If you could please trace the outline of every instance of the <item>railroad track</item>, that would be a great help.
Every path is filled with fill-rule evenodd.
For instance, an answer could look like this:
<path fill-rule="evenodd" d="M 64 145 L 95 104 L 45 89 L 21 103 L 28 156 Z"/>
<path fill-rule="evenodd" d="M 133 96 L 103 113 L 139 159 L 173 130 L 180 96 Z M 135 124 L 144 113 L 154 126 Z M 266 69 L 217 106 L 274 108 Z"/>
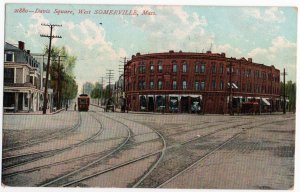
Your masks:
<path fill-rule="evenodd" d="M 78 128 L 81 124 L 81 115 L 82 114 L 78 113 L 79 119 L 78 117 L 78 121 L 75 125 L 68 129 L 59 131 L 57 132 L 52 133 L 46 137 L 45 137 L 41 139 L 36 139 L 27 141 L 24 143 L 20 144 L 16 146 L 6 148 L 1 151 L 5 152 L 9 152 L 14 150 L 19 149 L 30 146 L 48 141 L 53 139 L 62 137 L 68 133 L 72 132 Z M 16 145 L 16 143 L 14 143 L 10 145 Z M 4 154 L 5 156 L 5 153 Z"/>
<path fill-rule="evenodd" d="M 285 120 L 280 120 L 268 122 L 262 123 L 258 125 L 252 126 L 250 126 L 246 128 L 244 128 L 239 132 L 233 135 L 233 136 L 221 143 L 211 150 L 210 150 L 193 163 L 189 165 L 174 175 L 169 178 L 165 181 L 159 184 L 156 188 L 161 188 L 175 179 L 179 176 L 186 172 L 190 170 L 194 167 L 200 163 L 208 157 L 217 151 L 223 148 L 223 147 L 231 142 L 239 136 L 244 133 L 248 130 L 256 128 L 260 126 L 261 126 L 273 123 L 286 121 L 292 119 L 283 119 Z"/>
<path fill-rule="evenodd" d="M 103 156 L 101 156 L 95 160 L 89 163 L 74 171 L 72 171 L 68 173 L 54 179 L 50 181 L 45 182 L 39 185 L 39 186 L 43 187 L 50 186 L 58 186 L 54 184 L 56 184 L 65 179 L 78 173 L 102 161 L 108 157 L 114 154 L 122 149 L 127 143 L 130 140 L 131 136 L 131 132 L 128 126 L 123 123 L 119 121 L 115 120 L 116 121 L 125 126 L 126 129 L 128 134 L 127 136 L 122 143 L 118 145 L 115 149 L 111 150 L 109 153 Z M 63 185 L 65 184 L 60 184 L 60 186 Z"/>
<path fill-rule="evenodd" d="M 42 151 L 30 153 L 16 155 L 2 158 L 2 171 L 8 170 L 9 169 L 27 164 L 45 158 L 64 152 L 86 144 L 91 141 L 97 137 L 102 133 L 104 129 L 103 128 L 102 122 L 101 122 L 93 116 L 94 119 L 99 123 L 100 127 L 100 128 L 95 134 L 90 137 L 87 138 L 80 142 L 64 148 L 59 149 L 55 149 Z M 8 163 L 8 166 L 4 165 Z"/>
<path fill-rule="evenodd" d="M 60 186 L 70 186 L 95 177 L 100 175 L 117 169 L 131 164 L 150 157 L 154 155 L 156 155 L 160 154 L 159 160 L 163 158 L 162 152 L 164 151 L 164 152 L 174 147 L 178 147 L 177 143 L 176 145 L 165 147 L 167 145 L 164 145 L 163 149 L 146 155 L 144 155 L 138 158 L 132 159 L 123 163 L 116 165 L 113 166 L 109 168 L 93 174 L 82 178 L 77 180 L 74 180 L 63 184 Z M 207 153 L 207 154 L 194 163 L 187 168 L 186 167 L 186 171 L 183 170 L 182 173 L 179 173 L 173 177 L 171 177 L 168 181 L 168 182 L 161 183 L 158 187 L 162 187 L 169 182 L 177 177 L 181 174 L 187 171 L 192 167 L 216 151 L 220 149 L 225 145 L 237 137 L 249 128 L 245 128 L 244 130 L 237 134 L 236 134 L 232 137 L 221 144 L 216 148 Z M 132 187 L 138 187 L 138 186 L 156 167 L 158 163 L 160 162 L 156 161 L 147 172 L 143 175 L 139 181 L 135 183 Z M 184 145 L 191 142 L 208 136 L 221 131 L 225 130 L 225 128 L 223 128 L 215 131 L 207 134 L 208 135 L 203 135 L 200 137 L 196 137 L 184 142 L 180 143 L 179 145 Z M 92 165 L 88 165 L 84 167 L 86 168 L 82 168 L 76 172 L 70 173 L 62 178 L 60 180 L 77 173 L 91 166 Z M 51 185 L 51 183 L 48 185 L 46 182 L 45 184 L 40 186 L 47 186 Z M 255 125 L 253 128 L 264 124 L 259 124 L 261 125 Z M 241 126 L 243 125 L 236 125 L 236 128 Z M 263 123 L 266 124 L 270 124 L 271 122 L 266 122 L 268 123 Z M 101 161 L 101 160 L 98 161 L 94 163 L 95 164 Z M 133 120 L 126 119 L 126 120 L 131 121 Z M 242 124 L 246 126 L 247 123 Z M 273 121 L 272 121 L 273 124 L 275 122 Z M 285 120 L 289 120 L 291 119 L 287 119 Z M 130 130 L 129 133 L 130 135 Z"/>
<path fill-rule="evenodd" d="M 160 154 L 158 160 L 154 162 L 150 168 L 139 178 L 137 182 L 136 182 L 130 187 L 138 187 L 152 172 L 162 160 L 164 156 L 166 150 L 173 149 L 171 148 L 178 147 L 178 144 L 171 146 L 167 147 L 165 139 L 163 139 L 164 143 L 164 145 L 163 149 L 157 151 L 146 155 L 141 156 L 141 157 L 129 160 L 120 164 L 118 164 L 106 169 L 81 178 L 76 180 L 70 181 L 60 186 L 64 187 L 71 186 L 80 183 L 80 182 L 88 180 L 98 176 L 109 172 L 125 166 L 132 164 L 150 157 L 154 155 L 156 155 Z M 197 137 L 181 143 L 179 145 L 184 145 L 193 141 L 197 139 L 201 139 Z M 206 135 L 203 135 L 201 138 L 206 137 L 216 132 L 211 133 Z M 133 121 L 128 119 L 123 118 L 121 118 L 129 121 Z M 156 133 L 157 131 L 153 129 Z M 160 137 L 164 138 L 162 135 Z M 139 122 L 134 122 L 137 123 Z M 145 141 L 148 142 L 150 141 Z"/>
<path fill-rule="evenodd" d="M 203 156 L 201 156 L 201 158 L 191 165 L 189 166 L 185 169 L 177 174 L 173 176 L 169 179 L 163 183 L 156 187 L 161 187 L 169 182 L 175 178 L 179 175 L 180 175 L 184 172 L 185 172 L 198 163 L 203 160 L 210 155 L 216 151 L 221 149 L 224 146 L 229 143 L 237 137 L 246 131 L 260 126 L 273 123 L 280 122 L 288 120 L 292 120 L 290 119 L 285 119 L 283 120 L 267 122 L 251 126 L 250 127 L 248 123 L 245 123 L 233 126 L 221 128 L 197 138 L 197 137 L 190 139 L 179 144 L 180 145 L 177 144 L 167 147 L 168 148 L 164 150 L 168 150 L 171 149 L 174 147 L 183 146 L 194 141 L 196 141 L 220 132 L 232 128 L 237 128 L 241 127 L 242 129 L 241 131 L 235 134 L 230 138 L 218 145 L 217 146 L 217 147 L 209 151 Z M 149 174 L 142 176 L 142 178 L 143 178 L 147 177 Z M 138 185 L 134 185 L 134 187 L 138 187 Z M 242 127 L 246 125 L 248 125 L 249 126 L 244 127 Z M 141 183 L 140 181 L 139 185 Z"/>

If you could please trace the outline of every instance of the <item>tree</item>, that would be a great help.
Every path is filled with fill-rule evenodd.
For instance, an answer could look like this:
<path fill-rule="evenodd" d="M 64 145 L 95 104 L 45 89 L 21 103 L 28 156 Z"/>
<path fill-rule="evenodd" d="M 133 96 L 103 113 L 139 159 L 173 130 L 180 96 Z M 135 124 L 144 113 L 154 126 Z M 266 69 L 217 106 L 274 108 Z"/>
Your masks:
<path fill-rule="evenodd" d="M 52 47 L 51 54 L 51 60 L 50 73 L 51 79 L 50 86 L 54 91 L 54 104 L 58 109 L 61 108 L 62 104 L 68 100 L 74 99 L 76 97 L 78 90 L 78 86 L 75 79 L 76 79 L 74 75 L 74 69 L 76 62 L 76 57 L 71 55 L 66 51 L 65 47 L 60 48 L 56 47 Z M 45 53 L 49 51 L 47 47 L 45 49 Z M 61 57 L 59 59 L 59 56 L 63 56 Z"/>
<path fill-rule="evenodd" d="M 101 97 L 103 94 L 102 85 L 100 83 L 96 82 L 94 86 L 94 88 L 91 93 L 91 97 L 97 99 L 98 99 L 98 104 L 99 106 L 99 101 Z"/>
<path fill-rule="evenodd" d="M 296 108 L 296 83 L 291 82 L 293 81 L 288 81 L 285 86 L 286 92 L 286 96 L 289 100 L 288 105 L 288 110 L 293 112 L 295 112 Z M 282 97 L 284 95 L 283 92 L 284 89 L 283 82 L 281 82 L 281 93 Z"/>

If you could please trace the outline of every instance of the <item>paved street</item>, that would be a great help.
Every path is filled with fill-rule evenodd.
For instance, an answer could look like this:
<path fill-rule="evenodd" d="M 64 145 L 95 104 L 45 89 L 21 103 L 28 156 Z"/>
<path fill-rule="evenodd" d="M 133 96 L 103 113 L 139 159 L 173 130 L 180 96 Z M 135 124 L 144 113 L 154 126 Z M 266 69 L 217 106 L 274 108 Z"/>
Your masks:
<path fill-rule="evenodd" d="M 279 115 L 272 115 L 244 116 L 180 114 L 122 113 L 103 112 L 100 108 L 92 106 L 88 112 L 65 111 L 51 115 L 4 115 L 3 140 L 2 182 L 6 185 L 13 186 L 25 186 L 118 187 L 174 188 L 261 189 L 289 189 L 293 187 L 294 173 L 295 127 L 295 114 Z"/>

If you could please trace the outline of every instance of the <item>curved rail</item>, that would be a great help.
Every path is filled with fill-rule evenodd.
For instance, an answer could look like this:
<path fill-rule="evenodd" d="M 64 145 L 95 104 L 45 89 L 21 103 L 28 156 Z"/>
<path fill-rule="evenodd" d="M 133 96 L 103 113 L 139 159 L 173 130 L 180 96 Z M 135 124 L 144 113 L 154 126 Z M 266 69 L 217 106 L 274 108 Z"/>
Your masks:
<path fill-rule="evenodd" d="M 33 162 L 38 160 L 58 154 L 65 151 L 70 150 L 85 144 L 89 142 L 98 136 L 104 131 L 102 122 L 101 122 L 93 116 L 92 117 L 96 119 L 96 121 L 100 124 L 100 128 L 95 134 L 88 138 L 76 144 L 60 149 L 56 149 L 44 151 L 37 152 L 33 153 L 23 154 L 15 156 L 4 158 L 2 159 L 7 160 L 15 158 L 27 157 L 33 155 L 42 155 L 38 157 L 31 160 L 27 161 L 12 165 L 12 166 L 3 167 L 2 170 L 5 170 L 20 166 L 25 164 Z"/>
<path fill-rule="evenodd" d="M 81 115 L 82 114 L 78 113 L 79 115 L 77 116 L 79 116 L 77 124 L 76 124 L 70 128 L 65 130 L 60 131 L 57 133 L 55 133 L 49 134 L 53 136 L 51 137 L 46 137 L 41 139 L 33 140 L 28 141 L 23 144 L 13 147 L 6 148 L 2 150 L 4 152 L 9 151 L 13 151 L 13 150 L 22 148 L 36 144 L 51 140 L 57 138 L 64 136 L 66 133 L 71 132 L 75 130 L 80 126 L 81 122 Z"/>
<path fill-rule="evenodd" d="M 162 152 L 162 150 L 158 150 L 158 151 L 148 154 L 142 156 L 128 161 L 114 166 L 98 172 L 91 175 L 86 176 L 77 180 L 74 180 L 69 182 L 62 185 L 62 187 L 65 187 L 73 185 L 77 183 L 79 183 L 85 180 L 87 180 L 106 173 L 117 169 L 125 166 L 139 161 Z M 231 141 L 241 134 L 248 129 L 244 129 L 240 132 L 235 134 L 230 138 L 221 144 L 216 148 L 212 151 L 208 152 L 206 155 L 201 157 L 201 159 L 191 165 L 189 169 L 194 166 L 201 161 L 211 154 L 218 150 Z M 179 144 L 180 145 L 184 145 L 190 142 L 195 140 L 195 138 L 194 138 Z M 170 149 L 174 147 L 178 147 L 178 144 L 177 144 L 170 146 L 163 150 L 165 151 Z M 172 179 L 169 179 L 169 181 L 167 181 L 159 186 L 157 187 L 160 187 L 166 184 L 172 180 Z M 212 134 L 211 132 L 210 134 L 204 135 L 200 137 L 197 138 L 199 139 L 205 137 Z M 174 179 L 183 173 L 178 173 L 178 175 L 173 178 Z M 142 177 L 144 180 L 148 175 L 147 173 L 147 176 Z M 224 129 L 220 130 L 218 131 L 223 131 Z M 266 124 L 271 124 L 269 123 L 263 123 Z M 282 121 L 286 121 L 284 120 L 279 120 Z M 244 123 L 246 124 L 242 124 L 245 125 L 248 123 Z M 137 182 L 136 185 L 137 186 L 138 186 Z M 238 125 L 241 126 L 243 126 L 242 125 Z M 140 179 L 141 181 L 143 180 L 141 179 Z M 249 129 L 252 127 L 248 128 Z"/>
<path fill-rule="evenodd" d="M 128 133 L 128 135 L 126 139 L 115 149 L 110 152 L 104 156 L 103 156 L 84 166 L 74 171 L 68 173 L 53 180 L 45 183 L 39 186 L 43 187 L 48 186 L 55 183 L 56 182 L 66 178 L 79 172 L 101 161 L 113 154 L 120 150 L 121 148 L 125 146 L 125 145 L 129 140 L 131 138 L 131 134 L 130 130 L 128 126 L 119 121 L 115 120 L 116 121 L 125 126 Z M 109 118 L 108 116 L 107 118 Z"/>

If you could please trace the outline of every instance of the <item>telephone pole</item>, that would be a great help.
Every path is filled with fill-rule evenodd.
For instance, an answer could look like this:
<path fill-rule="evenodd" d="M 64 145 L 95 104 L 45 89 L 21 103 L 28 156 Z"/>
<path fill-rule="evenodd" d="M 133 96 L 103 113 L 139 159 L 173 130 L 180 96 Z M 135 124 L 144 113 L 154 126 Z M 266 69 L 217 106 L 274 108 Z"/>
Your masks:
<path fill-rule="evenodd" d="M 229 82 L 230 86 L 229 84 L 230 88 L 229 103 L 230 115 L 233 115 L 232 102 L 232 63 L 230 60 L 229 69 Z"/>
<path fill-rule="evenodd" d="M 113 72 L 112 74 L 113 70 L 107 70 L 107 74 L 106 74 L 109 81 L 109 98 L 112 97 L 111 90 L 111 81 L 113 78 L 113 74 L 114 76 Z"/>
<path fill-rule="evenodd" d="M 104 81 L 102 80 L 106 77 L 101 76 L 103 77 L 99 77 L 101 78 L 101 87 L 99 87 L 100 91 L 100 93 L 99 97 L 101 98 L 100 101 L 100 105 L 102 105 L 102 102 L 101 102 L 103 99 L 103 94 L 104 96 L 103 91 L 103 85 Z M 99 106 L 99 102 L 98 100 L 98 104 Z"/>
<path fill-rule="evenodd" d="M 285 81 L 285 76 L 288 74 L 285 72 L 285 68 L 284 67 L 284 72 L 282 73 L 283 77 L 283 114 L 286 114 L 286 96 Z"/>
<path fill-rule="evenodd" d="M 52 35 L 52 31 L 54 27 L 60 27 L 63 25 L 49 24 L 41 24 L 42 26 L 46 26 L 50 27 L 50 35 L 46 35 L 40 34 L 41 37 L 45 37 L 49 38 L 49 42 L 48 55 L 47 65 L 46 74 L 45 88 L 44 93 L 43 112 L 43 114 L 46 114 L 48 98 L 47 97 L 48 81 L 49 75 L 50 63 L 51 51 L 51 47 L 52 39 L 55 38 L 61 38 L 63 37 L 59 36 Z"/>

